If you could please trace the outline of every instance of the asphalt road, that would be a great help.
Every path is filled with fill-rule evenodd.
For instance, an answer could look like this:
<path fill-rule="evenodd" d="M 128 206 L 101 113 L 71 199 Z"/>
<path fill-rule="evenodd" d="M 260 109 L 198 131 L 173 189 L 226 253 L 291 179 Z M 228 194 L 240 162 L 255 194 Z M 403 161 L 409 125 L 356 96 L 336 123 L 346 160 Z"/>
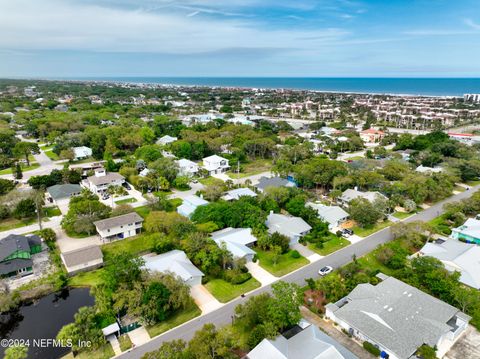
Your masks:
<path fill-rule="evenodd" d="M 146 353 L 154 350 L 160 347 L 163 342 L 177 339 L 190 340 L 196 331 L 200 329 L 205 324 L 212 323 L 219 327 L 230 323 L 236 306 L 246 301 L 250 296 L 259 294 L 271 290 L 271 284 L 248 293 L 244 298 L 238 298 L 228 303 L 216 310 L 196 318 L 161 335 L 156 337 L 152 340 L 121 355 L 120 358 L 139 358 Z M 314 278 L 318 277 L 318 270 L 324 266 L 329 265 L 336 269 L 350 262 L 353 256 L 360 257 L 374 250 L 377 246 L 387 242 L 393 239 L 389 228 L 386 228 L 367 237 L 361 241 L 346 247 L 281 278 L 281 280 L 298 284 L 304 286 L 306 278 Z M 476 190 L 480 189 L 480 184 L 467 191 L 458 194 L 448 198 L 419 213 L 408 218 L 403 222 L 424 221 L 429 221 L 440 215 L 443 211 L 443 204 L 460 200 L 471 196 Z"/>

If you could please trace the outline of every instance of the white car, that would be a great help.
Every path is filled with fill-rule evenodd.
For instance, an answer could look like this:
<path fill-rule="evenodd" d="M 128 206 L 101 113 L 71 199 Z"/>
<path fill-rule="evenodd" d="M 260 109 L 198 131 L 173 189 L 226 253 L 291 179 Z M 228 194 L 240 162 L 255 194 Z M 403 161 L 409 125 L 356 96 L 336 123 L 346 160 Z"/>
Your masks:
<path fill-rule="evenodd" d="M 326 266 L 322 268 L 318 271 L 319 275 L 323 276 L 327 275 L 333 271 L 333 268 L 330 266 Z"/>

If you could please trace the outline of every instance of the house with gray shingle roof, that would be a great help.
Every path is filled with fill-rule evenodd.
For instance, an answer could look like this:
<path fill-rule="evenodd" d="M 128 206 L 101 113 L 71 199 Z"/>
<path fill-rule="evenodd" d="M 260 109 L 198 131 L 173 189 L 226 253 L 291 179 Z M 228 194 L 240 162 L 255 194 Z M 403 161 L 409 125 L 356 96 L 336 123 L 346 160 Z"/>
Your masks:
<path fill-rule="evenodd" d="M 348 206 L 351 201 L 358 198 L 362 198 L 367 200 L 372 203 L 376 200 L 379 199 L 383 199 L 387 200 L 387 197 L 377 191 L 370 191 L 364 192 L 360 191 L 357 188 L 353 189 L 346 189 L 338 199 L 339 203 L 345 206 Z"/>
<path fill-rule="evenodd" d="M 270 212 L 265 223 L 267 227 L 270 234 L 277 232 L 280 234 L 287 236 L 290 240 L 290 245 L 298 243 L 299 239 L 305 235 L 308 234 L 312 227 L 300 217 L 289 216 L 281 214 Z"/>
<path fill-rule="evenodd" d="M 69 200 L 71 197 L 75 196 L 80 195 L 82 189 L 79 184 L 60 184 L 52 186 L 47 188 L 47 193 L 54 203 L 65 200 Z"/>
<path fill-rule="evenodd" d="M 341 226 L 339 225 L 348 220 L 349 214 L 339 206 L 329 206 L 318 203 L 307 202 L 305 205 L 313 209 L 318 213 L 318 217 L 329 224 L 329 230 L 333 230 L 335 228 Z"/>
<path fill-rule="evenodd" d="M 194 266 L 184 252 L 180 250 L 173 250 L 168 252 L 157 255 L 151 254 L 143 256 L 145 263 L 143 267 L 145 269 L 152 272 L 169 272 L 181 278 L 188 286 L 200 285 L 204 274 L 199 269 Z"/>
<path fill-rule="evenodd" d="M 60 257 L 69 275 L 72 275 L 81 272 L 92 270 L 101 267 L 103 264 L 103 255 L 101 249 L 97 244 L 73 250 L 61 253 Z"/>
<path fill-rule="evenodd" d="M 295 187 L 295 184 L 292 182 L 280 177 L 261 177 L 255 187 L 258 191 L 263 193 L 267 188 L 272 187 L 278 188 L 279 187 Z"/>
<path fill-rule="evenodd" d="M 473 288 L 480 289 L 480 246 L 473 244 L 469 244 L 451 239 L 449 240 L 442 240 L 440 239 L 434 242 L 427 242 L 423 248 L 419 252 L 420 255 L 430 256 L 439 260 L 444 264 L 445 268 L 451 272 L 457 271 L 461 274 L 459 281 Z"/>
<path fill-rule="evenodd" d="M 96 229 L 102 240 L 107 241 L 122 239 L 134 236 L 140 233 L 142 228 L 143 218 L 135 212 L 131 212 L 126 214 L 94 222 Z"/>
<path fill-rule="evenodd" d="M 335 303 L 329 303 L 326 307 L 326 317 L 334 321 L 350 334 L 359 340 L 369 342 L 379 348 L 384 358 L 388 353 L 389 359 L 406 359 L 412 357 L 420 346 L 425 345 L 437 348 L 437 356 L 441 358 L 466 330 L 470 317 L 454 307 L 430 295 L 395 278 L 380 273 L 378 276 L 382 281 L 376 285 L 368 283 L 359 284 L 345 297 Z"/>
<path fill-rule="evenodd" d="M 274 339 L 264 339 L 253 349 L 246 356 L 247 359 L 358 359 L 356 356 L 324 333 L 317 327 L 302 319 L 299 324 L 278 336 Z"/>

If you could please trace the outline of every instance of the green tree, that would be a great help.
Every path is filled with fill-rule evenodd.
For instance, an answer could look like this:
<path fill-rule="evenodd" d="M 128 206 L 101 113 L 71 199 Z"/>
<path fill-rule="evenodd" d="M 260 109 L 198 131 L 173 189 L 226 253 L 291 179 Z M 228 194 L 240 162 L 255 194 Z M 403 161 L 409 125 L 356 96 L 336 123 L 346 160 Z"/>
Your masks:
<path fill-rule="evenodd" d="M 299 306 L 301 305 L 303 297 L 299 286 L 293 283 L 289 283 L 281 281 L 275 283 L 272 285 L 273 299 L 269 304 L 268 313 L 269 313 L 271 322 L 275 324 L 277 328 L 284 329 L 297 324 L 301 318 Z"/>
<path fill-rule="evenodd" d="M 13 154 L 18 157 L 20 157 L 24 156 L 26 162 L 29 167 L 30 164 L 29 155 L 39 153 L 40 151 L 38 144 L 33 142 L 19 142 L 17 143 L 16 143 L 13 149 Z"/>
<path fill-rule="evenodd" d="M 187 359 L 192 358 L 187 351 L 187 343 L 180 339 L 169 342 L 163 342 L 159 349 L 155 351 L 145 354 L 141 359 Z"/>
<path fill-rule="evenodd" d="M 8 347 L 5 351 L 4 359 L 26 359 L 28 356 L 28 349 L 26 346 L 22 345 L 16 345 L 14 346 Z"/>
<path fill-rule="evenodd" d="M 201 330 L 197 331 L 191 341 L 189 342 L 188 349 L 194 359 L 226 359 L 235 358 L 235 355 L 231 351 L 234 346 L 232 335 L 227 328 L 222 328 L 218 331 L 213 324 L 205 324 Z"/>

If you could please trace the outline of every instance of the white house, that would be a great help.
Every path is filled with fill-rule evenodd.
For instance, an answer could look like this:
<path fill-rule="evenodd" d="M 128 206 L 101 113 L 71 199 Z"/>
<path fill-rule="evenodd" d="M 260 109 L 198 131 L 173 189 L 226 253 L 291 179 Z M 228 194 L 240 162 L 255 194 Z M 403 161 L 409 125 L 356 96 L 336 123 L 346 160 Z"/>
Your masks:
<path fill-rule="evenodd" d="M 229 201 L 237 200 L 241 197 L 243 196 L 250 197 L 255 197 L 258 195 L 250 189 L 248 188 L 238 188 L 226 192 L 224 196 L 222 196 L 222 199 Z"/>
<path fill-rule="evenodd" d="M 61 253 L 60 256 L 63 263 L 69 275 L 73 275 L 77 273 L 91 270 L 99 268 L 103 265 L 103 255 L 101 250 L 98 245 L 92 245 L 85 247 Z"/>
<path fill-rule="evenodd" d="M 179 175 L 182 176 L 192 177 L 198 173 L 199 167 L 196 163 L 187 159 L 181 159 L 176 161 L 179 169 Z"/>
<path fill-rule="evenodd" d="M 103 241 L 109 241 L 131 237 L 136 235 L 140 233 L 142 228 L 143 218 L 135 212 L 131 212 L 126 214 L 102 220 L 94 222 L 97 231 Z"/>
<path fill-rule="evenodd" d="M 359 284 L 345 297 L 334 303 L 326 304 L 326 317 L 334 321 L 343 329 L 358 340 L 370 342 L 382 352 L 382 357 L 388 357 L 392 359 L 405 359 L 413 357 L 418 348 L 425 344 L 433 348 L 437 348 L 437 357 L 441 358 L 465 331 L 471 318 L 456 308 L 427 294 L 420 290 L 394 278 L 381 273 L 377 275 L 382 281 L 376 285 L 368 283 Z"/>
<path fill-rule="evenodd" d="M 439 173 L 444 171 L 445 170 L 441 167 L 428 167 L 421 165 L 415 169 L 416 172 L 423 173 Z"/>
<path fill-rule="evenodd" d="M 231 253 L 234 258 L 245 258 L 247 262 L 252 261 L 254 256 L 257 253 L 250 248 L 257 242 L 257 238 L 254 235 L 253 237 L 251 228 L 235 228 L 230 227 L 211 233 L 211 236 L 218 246 L 220 246 L 224 243 L 227 250 Z"/>
<path fill-rule="evenodd" d="M 328 223 L 329 230 L 333 230 L 334 228 L 338 228 L 341 224 L 348 220 L 349 214 L 339 206 L 329 206 L 318 203 L 307 202 L 305 205 L 313 209 L 318 213 L 318 217 L 324 221 Z"/>
<path fill-rule="evenodd" d="M 299 239 L 305 235 L 308 234 L 312 227 L 300 217 L 289 216 L 270 212 L 265 223 L 267 227 L 270 234 L 277 232 L 280 234 L 284 235 L 290 239 L 290 245 L 298 243 Z"/>
<path fill-rule="evenodd" d="M 183 199 L 183 200 L 182 204 L 178 207 L 177 208 L 177 213 L 185 217 L 191 218 L 190 217 L 195 211 L 199 206 L 207 205 L 209 202 L 205 200 L 201 197 L 199 197 L 195 195 L 190 195 Z"/>
<path fill-rule="evenodd" d="M 145 262 L 143 267 L 149 271 L 154 272 L 169 272 L 181 278 L 188 286 L 201 285 L 203 274 L 199 269 L 194 266 L 184 252 L 180 250 L 174 250 L 158 255 L 152 254 L 146 255 L 142 257 Z"/>
<path fill-rule="evenodd" d="M 94 175 L 87 178 L 87 183 L 88 187 L 92 192 L 97 194 L 105 191 L 111 186 L 115 186 L 122 185 L 125 181 L 124 177 L 118 173 L 112 172 L 107 173 L 107 171 L 103 168 L 97 168 Z"/>
<path fill-rule="evenodd" d="M 168 135 L 166 135 L 160 138 L 156 141 L 156 144 L 162 145 L 166 145 L 176 141 L 179 139 L 177 137 L 173 137 Z"/>
<path fill-rule="evenodd" d="M 208 157 L 203 158 L 203 168 L 208 171 L 209 175 L 215 174 L 222 173 L 226 171 L 230 168 L 228 159 L 226 159 L 217 155 L 213 155 Z"/>
<path fill-rule="evenodd" d="M 75 160 L 79 160 L 87 158 L 92 156 L 92 149 L 88 147 L 84 146 L 79 146 L 81 147 L 75 147 L 73 148 Z"/>
<path fill-rule="evenodd" d="M 358 359 L 356 356 L 320 330 L 317 326 L 313 325 L 302 319 L 299 324 L 278 336 L 274 339 L 264 339 L 253 349 L 246 356 L 247 359 Z"/>

